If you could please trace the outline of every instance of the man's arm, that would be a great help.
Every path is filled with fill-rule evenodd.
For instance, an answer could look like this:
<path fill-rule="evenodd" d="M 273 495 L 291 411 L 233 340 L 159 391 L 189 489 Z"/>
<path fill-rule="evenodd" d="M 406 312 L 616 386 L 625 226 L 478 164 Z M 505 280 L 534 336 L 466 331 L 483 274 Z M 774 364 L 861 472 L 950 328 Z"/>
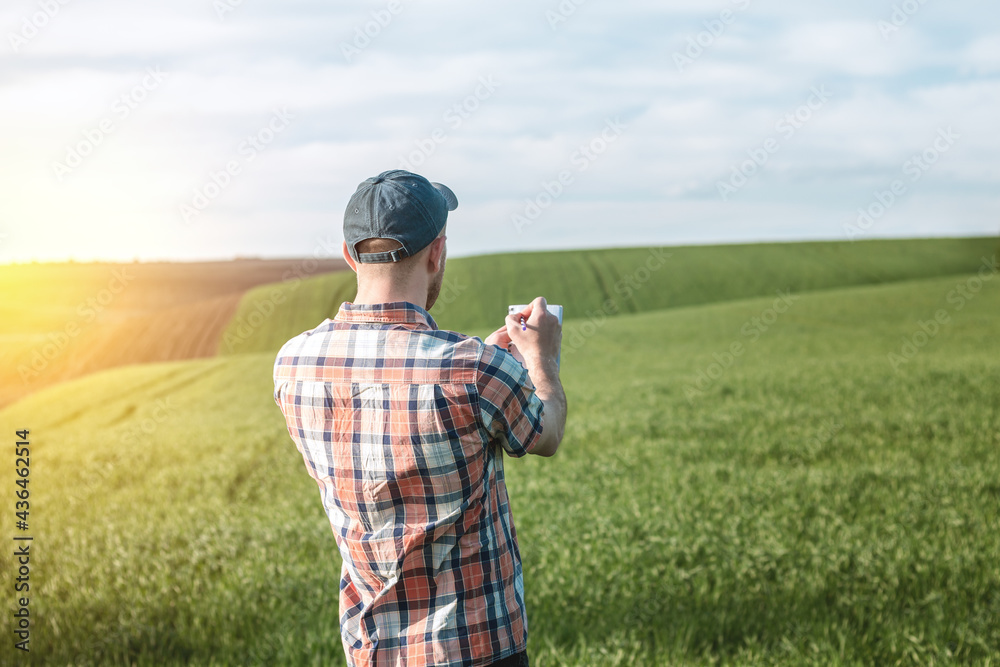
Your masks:
<path fill-rule="evenodd" d="M 547 457 L 553 456 L 556 452 L 564 434 L 567 411 L 566 397 L 553 359 L 551 363 L 552 368 L 546 368 L 547 364 L 541 363 L 531 363 L 526 356 L 527 369 L 530 377 L 536 388 L 536 395 L 542 400 L 544 407 L 542 415 L 543 428 L 541 437 L 529 453 Z"/>

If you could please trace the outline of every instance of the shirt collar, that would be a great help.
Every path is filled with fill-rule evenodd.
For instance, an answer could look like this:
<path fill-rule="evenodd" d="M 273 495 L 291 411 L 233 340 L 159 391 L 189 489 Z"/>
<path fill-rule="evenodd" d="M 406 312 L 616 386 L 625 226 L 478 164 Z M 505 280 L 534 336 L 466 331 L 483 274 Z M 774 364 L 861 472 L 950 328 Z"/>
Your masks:
<path fill-rule="evenodd" d="M 433 318 L 427 310 L 411 302 L 402 301 L 377 304 L 356 304 L 349 302 L 342 303 L 338 313 L 334 319 L 338 322 L 355 323 L 379 323 L 384 324 L 397 323 L 411 325 L 415 328 L 437 330 L 438 326 Z"/>

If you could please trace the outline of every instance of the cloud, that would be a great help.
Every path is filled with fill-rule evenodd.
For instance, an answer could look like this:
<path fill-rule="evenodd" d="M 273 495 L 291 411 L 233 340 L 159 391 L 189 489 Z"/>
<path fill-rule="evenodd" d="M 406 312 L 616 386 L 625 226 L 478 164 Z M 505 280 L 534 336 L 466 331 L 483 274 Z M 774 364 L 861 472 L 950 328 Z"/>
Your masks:
<path fill-rule="evenodd" d="M 17 51 L 0 74 L 0 119 L 11 129 L 0 168 L 2 226 L 19 230 L 0 246 L 0 261 L 21 258 L 221 257 L 230 254 L 307 254 L 321 230 L 338 232 L 344 203 L 362 179 L 405 162 L 460 193 L 462 226 L 450 235 L 454 255 L 518 248 L 837 237 L 846 218 L 949 124 L 963 136 L 879 230 L 892 235 L 996 231 L 990 188 L 997 186 L 1000 140 L 993 128 L 998 99 L 999 38 L 977 6 L 960 0 L 944 9 L 929 4 L 887 40 L 877 26 L 892 10 L 856 0 L 833 4 L 655 2 L 583 3 L 553 26 L 545 12 L 560 10 L 558 1 L 478 5 L 450 0 L 403 3 L 395 14 L 380 0 L 359 4 L 295 0 L 247 0 L 220 14 L 212 0 L 188 0 L 152 5 L 121 0 L 71 0 Z M 529 230 L 514 234 L 513 217 L 566 169 L 575 178 Z M 719 196 L 718 185 L 773 137 L 781 146 L 727 202 Z M 241 169 L 190 225 L 178 211 L 235 159 Z M 239 148 L 283 108 L 295 119 L 249 162 Z M 673 55 L 712 27 L 727 7 L 737 16 L 720 35 L 710 37 L 690 66 L 678 69 Z M 582 171 L 573 160 L 617 117 L 628 128 Z M 801 111 L 816 86 L 826 86 L 833 95 L 786 137 L 778 128 L 782 119 Z M 151 66 L 169 74 L 123 117 L 115 106 L 142 82 Z M 39 8 L 21 0 L 0 9 L 0 27 L 16 34 Z M 52 166 L 77 150 L 88 150 L 81 164 L 60 182 Z M 96 146 L 84 145 L 107 117 L 115 124 Z M 963 217 L 931 216 L 951 207 Z"/>
<path fill-rule="evenodd" d="M 788 26 L 779 41 L 779 51 L 781 59 L 798 68 L 807 68 L 815 74 L 841 74 L 859 77 L 882 77 L 902 74 L 908 70 L 926 64 L 929 54 L 924 53 L 914 30 L 908 31 L 890 43 L 882 37 L 874 21 L 829 21 L 822 23 L 805 23 Z"/>
<path fill-rule="evenodd" d="M 964 72 L 982 75 L 1000 72 L 1000 33 L 996 33 L 978 39 L 967 47 L 960 57 L 960 64 Z"/>

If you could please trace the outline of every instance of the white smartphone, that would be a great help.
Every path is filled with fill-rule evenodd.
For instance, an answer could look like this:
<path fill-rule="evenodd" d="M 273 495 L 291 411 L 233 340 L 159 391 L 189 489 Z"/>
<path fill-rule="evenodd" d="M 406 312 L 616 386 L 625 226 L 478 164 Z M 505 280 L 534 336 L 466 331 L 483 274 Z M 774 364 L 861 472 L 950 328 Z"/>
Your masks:
<path fill-rule="evenodd" d="M 547 310 L 549 312 L 557 317 L 560 324 L 561 325 L 563 321 L 563 306 L 561 305 L 547 304 Z M 517 305 L 510 305 L 508 308 L 508 314 L 515 314 L 523 311 L 527 308 L 529 304 L 521 304 Z M 559 367 L 561 352 L 557 357 L 557 367 Z"/>

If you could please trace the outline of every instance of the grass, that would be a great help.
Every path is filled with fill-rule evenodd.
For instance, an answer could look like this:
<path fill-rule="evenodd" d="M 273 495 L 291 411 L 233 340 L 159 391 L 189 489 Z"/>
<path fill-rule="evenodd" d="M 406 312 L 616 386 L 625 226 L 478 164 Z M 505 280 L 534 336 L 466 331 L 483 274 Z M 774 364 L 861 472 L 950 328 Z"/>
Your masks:
<path fill-rule="evenodd" d="M 771 295 L 779 289 L 797 292 L 893 282 L 977 271 L 982 259 L 998 252 L 997 238 L 959 239 L 887 240 L 690 247 L 607 249 L 489 255 L 449 259 L 441 295 L 431 313 L 441 328 L 463 331 L 500 326 L 510 304 L 527 303 L 540 294 L 550 302 L 564 305 L 567 318 L 590 319 Z M 356 279 L 352 272 L 263 286 L 247 293 L 223 337 L 220 353 L 277 351 L 286 340 L 336 314 L 340 303 L 355 298 Z"/>
<path fill-rule="evenodd" d="M 556 458 L 506 461 L 507 477 L 525 569 L 532 665 L 857 665 L 996 664 L 1000 650 L 1000 278 L 988 281 L 958 309 L 952 297 L 970 276 L 952 276 L 798 294 L 785 313 L 771 313 L 776 296 L 567 321 L 561 369 L 571 408 L 566 438 Z M 342 665 L 337 603 L 340 561 L 315 488 L 271 398 L 273 351 L 114 369 L 45 390 L 0 412 L 0 432 L 32 428 L 33 652 L 41 664 L 109 665 Z M 890 362 L 939 310 L 949 317 L 906 363 Z M 0 554 L 0 588 L 11 591 L 12 558 L 8 549 Z M 0 468 L 0 488 L 12 489 L 10 465 Z M 0 519 L 2 534 L 15 533 L 8 511 Z M 3 615 L 0 632 L 10 638 L 11 616 Z M 9 643 L 0 648 L 0 660 L 11 662 Z M 744 352 L 728 359 L 735 342 Z M 482 337 L 494 327 L 471 330 Z"/>
<path fill-rule="evenodd" d="M 232 318 L 245 290 L 281 279 L 286 273 L 292 275 L 347 269 L 343 260 L 241 260 L 217 262 L 91 263 L 31 263 L 0 266 L 0 404 L 0 408 L 43 388 L 113 366 L 215 356 L 223 330 Z"/>

